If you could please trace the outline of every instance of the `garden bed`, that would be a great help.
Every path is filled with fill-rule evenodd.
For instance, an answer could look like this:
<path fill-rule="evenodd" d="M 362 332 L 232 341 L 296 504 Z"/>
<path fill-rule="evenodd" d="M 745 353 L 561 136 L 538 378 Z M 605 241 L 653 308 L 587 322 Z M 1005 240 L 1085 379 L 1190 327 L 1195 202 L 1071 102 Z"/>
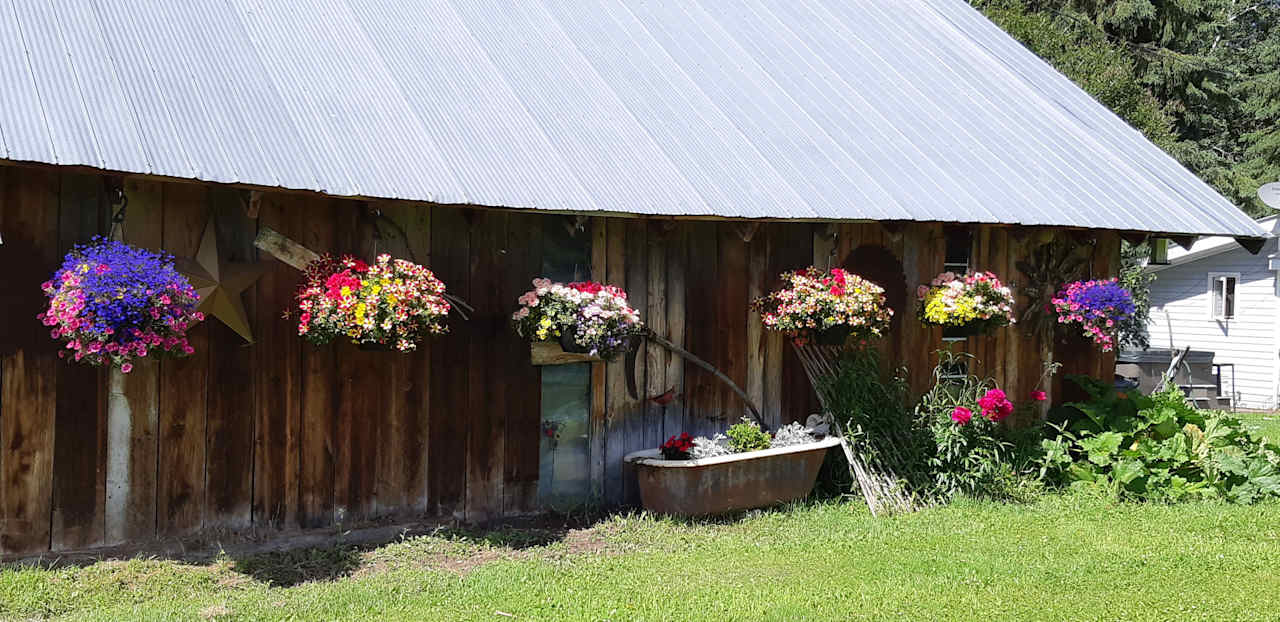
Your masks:
<path fill-rule="evenodd" d="M 830 436 L 812 443 L 698 459 L 682 460 L 665 460 L 658 449 L 638 451 L 627 455 L 623 460 L 635 467 L 642 504 L 651 512 L 681 516 L 701 516 L 769 506 L 801 499 L 811 491 L 827 450 L 839 444 L 839 439 Z"/>

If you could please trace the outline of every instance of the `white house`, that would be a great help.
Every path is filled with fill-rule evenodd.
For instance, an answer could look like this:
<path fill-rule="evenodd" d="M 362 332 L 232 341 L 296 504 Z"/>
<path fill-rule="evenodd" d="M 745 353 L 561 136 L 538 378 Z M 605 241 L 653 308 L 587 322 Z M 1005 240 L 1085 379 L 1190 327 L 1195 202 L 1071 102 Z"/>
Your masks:
<path fill-rule="evenodd" d="M 1170 247 L 1167 265 L 1148 265 L 1147 270 L 1156 276 L 1151 285 L 1151 309 L 1148 329 L 1152 348 L 1190 348 L 1215 352 L 1214 363 L 1234 365 L 1234 387 L 1229 367 L 1223 373 L 1223 395 L 1231 396 L 1239 408 L 1276 409 L 1280 392 L 1280 284 L 1276 281 L 1280 263 L 1277 239 L 1269 239 L 1259 254 L 1251 254 L 1229 237 L 1207 237 L 1195 241 L 1189 249 Z M 1280 216 L 1271 216 L 1258 221 L 1259 227 L 1272 234 L 1280 234 Z"/>

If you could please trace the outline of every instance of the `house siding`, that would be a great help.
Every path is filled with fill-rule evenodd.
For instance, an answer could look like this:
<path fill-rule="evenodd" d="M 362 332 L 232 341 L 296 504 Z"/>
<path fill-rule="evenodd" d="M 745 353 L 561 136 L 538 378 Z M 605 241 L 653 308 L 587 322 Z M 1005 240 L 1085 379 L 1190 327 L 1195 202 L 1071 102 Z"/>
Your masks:
<path fill-rule="evenodd" d="M 1277 404 L 1276 284 L 1274 272 L 1268 270 L 1266 256 L 1277 251 L 1277 241 L 1271 240 L 1259 255 L 1252 255 L 1241 247 L 1156 272 L 1151 288 L 1151 312 L 1148 327 L 1151 346 L 1155 348 L 1169 347 L 1213 351 L 1215 363 L 1235 364 L 1235 387 L 1229 387 L 1230 377 L 1224 378 L 1224 392 L 1235 398 L 1237 406 L 1248 408 L 1274 408 Z M 1239 273 L 1234 320 L 1218 321 L 1211 318 L 1208 276 L 1212 273 Z"/>

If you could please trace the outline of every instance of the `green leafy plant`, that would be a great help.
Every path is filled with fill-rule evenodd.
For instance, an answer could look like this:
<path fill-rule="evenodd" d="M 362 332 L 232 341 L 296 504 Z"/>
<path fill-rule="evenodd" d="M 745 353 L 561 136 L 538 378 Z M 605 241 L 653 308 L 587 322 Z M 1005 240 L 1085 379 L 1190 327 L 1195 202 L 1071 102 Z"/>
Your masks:
<path fill-rule="evenodd" d="M 1120 393 L 1104 382 L 1080 376 L 1067 376 L 1090 394 L 1090 401 L 1067 404 L 1059 413 L 1067 418 L 1057 426 L 1056 437 L 1042 441 L 1041 477 L 1078 487 L 1104 490 L 1119 498 L 1173 502 L 1193 498 L 1219 498 L 1238 503 L 1249 503 L 1268 497 L 1280 497 L 1280 446 L 1255 439 L 1237 418 L 1226 413 L 1196 410 L 1173 385 L 1151 396 Z"/>
<path fill-rule="evenodd" d="M 736 453 L 768 449 L 771 443 L 771 437 L 769 433 L 761 429 L 757 423 L 744 417 L 740 423 L 730 426 L 726 432 L 730 449 Z"/>

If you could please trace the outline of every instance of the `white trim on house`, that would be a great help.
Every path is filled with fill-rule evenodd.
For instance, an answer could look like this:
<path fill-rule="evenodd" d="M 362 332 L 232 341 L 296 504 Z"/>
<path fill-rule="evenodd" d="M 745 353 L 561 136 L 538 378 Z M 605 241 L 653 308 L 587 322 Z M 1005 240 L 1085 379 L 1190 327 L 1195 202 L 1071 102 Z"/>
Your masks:
<path fill-rule="evenodd" d="M 1170 245 L 1168 253 L 1168 263 L 1148 265 L 1144 270 L 1150 273 L 1158 272 L 1176 266 L 1196 261 L 1236 249 L 1241 248 L 1232 237 L 1213 236 L 1197 239 L 1189 250 L 1177 245 Z M 1274 235 L 1280 232 L 1280 213 L 1257 220 L 1262 235 Z"/>

